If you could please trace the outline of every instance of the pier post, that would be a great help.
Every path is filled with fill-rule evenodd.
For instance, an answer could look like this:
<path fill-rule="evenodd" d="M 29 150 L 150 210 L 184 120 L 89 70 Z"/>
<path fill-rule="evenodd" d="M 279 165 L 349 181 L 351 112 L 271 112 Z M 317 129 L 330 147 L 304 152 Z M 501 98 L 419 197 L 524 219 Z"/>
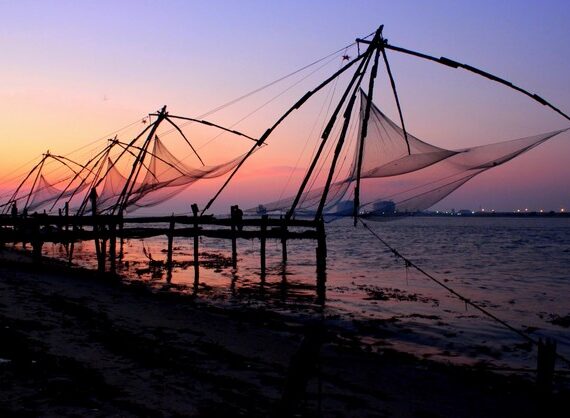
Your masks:
<path fill-rule="evenodd" d="M 261 276 L 262 282 L 265 278 L 266 274 L 266 235 L 267 227 L 268 215 L 262 215 L 261 220 L 260 246 L 260 256 L 261 272 Z"/>
<path fill-rule="evenodd" d="M 110 235 L 109 236 L 110 243 L 109 246 L 110 272 L 113 274 L 116 274 L 116 223 L 112 222 L 109 226 Z"/>
<path fill-rule="evenodd" d="M 237 247 L 236 220 L 236 212 L 237 206 L 231 206 L 230 213 L 231 227 L 232 237 L 231 235 L 232 247 L 232 265 L 234 269 L 237 268 Z"/>
<path fill-rule="evenodd" d="M 194 244 L 193 248 L 194 266 L 194 284 L 197 288 L 199 281 L 199 235 L 198 214 L 199 210 L 197 204 L 192 204 L 191 206 L 194 218 Z"/>
<path fill-rule="evenodd" d="M 32 237 L 31 241 L 32 247 L 32 253 L 34 262 L 41 263 L 41 261 L 43 242 L 40 236 L 40 225 L 39 221 L 36 217 L 32 222 Z"/>
<path fill-rule="evenodd" d="M 68 231 L 69 229 L 69 202 L 65 202 L 64 207 L 65 225 L 65 230 Z"/>
<path fill-rule="evenodd" d="M 166 268 L 167 266 L 167 282 L 170 283 L 172 276 L 173 254 L 173 241 L 175 225 L 174 216 L 173 214 L 169 226 L 169 231 L 167 237 L 168 243 Z"/>
<path fill-rule="evenodd" d="M 555 340 L 548 338 L 544 340 L 540 337 L 538 344 L 537 373 L 537 384 L 538 390 L 541 394 L 546 395 L 550 394 L 552 391 L 556 354 L 556 349 L 557 345 Z"/>
<path fill-rule="evenodd" d="M 119 253 L 118 259 L 119 257 L 119 261 L 122 261 L 124 254 L 124 245 L 123 230 L 124 224 L 123 217 L 123 213 L 121 210 L 118 215 L 119 222 L 118 225 L 119 234 L 120 238 Z"/>
<path fill-rule="evenodd" d="M 282 262 L 285 263 L 287 262 L 287 235 L 288 233 L 287 222 L 286 218 L 284 218 L 281 230 L 282 235 L 281 239 L 282 249 Z"/>
<path fill-rule="evenodd" d="M 97 193 L 95 188 L 92 188 L 89 197 L 91 201 L 92 212 L 94 241 L 98 267 L 98 272 L 103 273 L 105 270 L 105 258 L 102 258 L 102 253 L 100 244 L 98 231 L 99 229 L 97 221 Z"/>
<path fill-rule="evenodd" d="M 317 299 L 319 303 L 324 303 L 326 295 L 326 260 L 327 256 L 326 237 L 324 226 L 324 221 L 321 217 L 317 222 L 316 228 L 317 234 L 316 262 L 317 266 Z"/>

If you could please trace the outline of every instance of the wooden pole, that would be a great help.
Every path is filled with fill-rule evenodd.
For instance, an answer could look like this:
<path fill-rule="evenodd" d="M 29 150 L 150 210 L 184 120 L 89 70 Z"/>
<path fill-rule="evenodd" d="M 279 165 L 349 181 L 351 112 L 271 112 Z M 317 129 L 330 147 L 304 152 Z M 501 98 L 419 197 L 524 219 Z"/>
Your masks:
<path fill-rule="evenodd" d="M 235 206 L 231 206 L 231 228 L 232 236 L 231 240 L 232 246 L 232 265 L 234 269 L 237 268 L 237 246 L 236 223 L 236 208 Z"/>
<path fill-rule="evenodd" d="M 322 140 L 309 167 L 293 202 L 286 215 L 287 220 L 291 219 L 298 204 L 302 196 L 316 166 L 324 149 L 330 134 L 334 126 L 336 119 L 342 108 L 354 84 L 362 75 L 364 66 L 371 54 L 372 49 L 368 48 L 366 52 L 361 56 L 365 58 L 360 63 L 351 80 L 338 103 L 326 127 L 321 136 Z"/>
<path fill-rule="evenodd" d="M 260 245 L 260 252 L 261 274 L 261 278 L 263 282 L 266 275 L 266 235 L 268 215 L 262 215 L 261 222 Z"/>
<path fill-rule="evenodd" d="M 167 256 L 167 260 L 166 264 L 167 266 L 167 282 L 170 283 L 172 276 L 173 254 L 173 243 L 175 224 L 174 219 L 174 215 L 172 215 L 172 219 L 169 225 L 169 232 L 167 236 L 168 241 Z"/>
<path fill-rule="evenodd" d="M 386 41 L 384 48 L 421 58 L 432 61 L 454 68 L 462 68 L 491 80 L 497 82 L 522 93 L 541 104 L 549 107 L 570 121 L 570 116 L 566 114 L 556 107 L 541 97 L 522 88 L 517 86 L 510 82 L 467 64 L 460 63 L 445 57 L 439 57 L 439 58 L 422 53 L 389 44 Z"/>
<path fill-rule="evenodd" d="M 69 229 L 68 221 L 69 219 L 69 202 L 65 202 L 64 206 L 65 224 L 65 230 L 68 231 Z"/>
<path fill-rule="evenodd" d="M 548 338 L 543 341 L 541 337 L 538 344 L 537 373 L 537 384 L 539 392 L 544 395 L 550 394 L 552 391 L 556 354 L 556 341 Z"/>
<path fill-rule="evenodd" d="M 103 274 L 106 270 L 107 250 L 107 239 L 104 235 L 100 240 L 101 244 L 101 261 L 100 259 L 101 264 L 100 269 Z M 106 226 L 102 226 L 102 230 L 104 231 Z"/>
<path fill-rule="evenodd" d="M 92 211 L 93 224 L 94 242 L 96 254 L 98 265 L 98 272 L 104 272 L 104 258 L 101 262 L 101 249 L 99 240 L 98 235 L 97 214 L 97 193 L 95 188 L 92 188 L 89 196 L 91 201 Z"/>
<path fill-rule="evenodd" d="M 194 245 L 193 249 L 194 265 L 194 273 L 195 277 L 194 282 L 195 287 L 197 287 L 199 282 L 199 237 L 198 212 L 199 212 L 197 204 L 194 204 L 191 206 L 194 218 Z"/>
<path fill-rule="evenodd" d="M 322 215 L 332 180 L 335 173 L 336 165 L 343 147 L 348 130 L 352 114 L 352 110 L 356 99 L 356 95 L 368 67 L 368 65 L 372 56 L 372 45 L 370 49 L 370 54 L 366 59 L 362 72 L 356 83 L 351 97 L 348 102 L 344 112 L 344 120 L 341 132 L 338 138 L 328 175 L 321 198 L 319 205 L 316 211 L 315 220 L 320 219 Z"/>
<path fill-rule="evenodd" d="M 288 234 L 287 221 L 288 220 L 284 219 L 281 231 L 282 233 L 281 241 L 282 247 L 282 262 L 285 263 L 287 262 L 287 236 Z"/>
<path fill-rule="evenodd" d="M 121 210 L 118 215 L 119 220 L 119 224 L 118 224 L 120 236 L 119 256 L 119 260 L 122 261 L 124 254 L 124 240 L 123 233 L 122 235 L 124 224 L 123 217 L 123 213 Z"/>
<path fill-rule="evenodd" d="M 363 58 L 367 54 L 364 54 L 357 57 L 345 65 L 315 88 L 307 93 L 290 108 L 269 128 L 262 135 L 256 143 L 244 156 L 228 177 L 216 194 L 212 197 L 203 210 L 202 213 L 203 215 L 210 207 L 236 174 L 248 158 L 252 155 L 256 148 L 261 147 L 272 132 L 279 125 L 295 110 L 302 106 L 308 99 L 322 89 L 331 82 L 338 77 L 345 71 L 349 69 L 352 65 Z"/>
<path fill-rule="evenodd" d="M 110 261 L 110 271 L 112 274 L 116 274 L 116 224 L 117 223 L 113 222 L 109 225 L 110 235 L 109 255 Z"/>
<path fill-rule="evenodd" d="M 358 147 L 357 164 L 356 170 L 357 174 L 356 184 L 354 192 L 353 212 L 354 226 L 356 226 L 359 213 L 360 203 L 360 195 L 361 173 L 363 161 L 364 145 L 368 130 L 368 124 L 370 115 L 373 96 L 375 79 L 377 75 L 379 56 L 380 50 L 377 48 L 375 52 L 374 62 L 372 68 L 369 80 L 368 95 L 368 100 L 365 107 L 364 117 L 361 125 L 361 129 Z M 380 27 L 375 36 L 372 44 L 381 42 L 381 35 L 382 27 Z M 409 145 L 406 132 L 404 129 L 405 138 L 408 145 L 408 154 L 409 152 Z M 398 109 L 400 109 L 398 101 Z"/>
<path fill-rule="evenodd" d="M 61 222 L 61 220 L 58 224 L 57 229 L 61 232 L 63 228 L 63 226 Z M 62 209 L 60 208 L 58 208 L 58 215 L 61 219 L 62 217 Z"/>
<path fill-rule="evenodd" d="M 133 190 L 147 154 L 150 143 L 158 127 L 167 115 L 166 106 L 163 106 L 146 139 L 142 146 L 138 155 L 133 163 L 133 166 L 121 193 L 117 201 L 116 207 L 121 213 L 125 210 L 128 204 L 128 201 Z M 115 208 L 113 208 L 114 213 Z"/>
<path fill-rule="evenodd" d="M 317 221 L 317 246 L 316 250 L 317 274 L 317 301 L 320 303 L 324 303 L 326 295 L 326 261 L 327 253 L 326 240 L 326 236 L 324 226 L 324 221 L 322 218 Z"/>
<path fill-rule="evenodd" d="M 31 241 L 32 247 L 32 251 L 34 262 L 41 263 L 41 260 L 43 243 L 40 237 L 40 224 L 38 219 L 34 218 L 32 221 L 32 227 L 33 235 Z"/>

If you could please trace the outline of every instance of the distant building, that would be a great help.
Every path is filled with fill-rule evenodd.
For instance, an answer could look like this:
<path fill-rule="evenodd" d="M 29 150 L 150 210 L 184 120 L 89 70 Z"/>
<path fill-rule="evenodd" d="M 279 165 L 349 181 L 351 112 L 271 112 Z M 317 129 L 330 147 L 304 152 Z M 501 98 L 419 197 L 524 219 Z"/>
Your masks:
<path fill-rule="evenodd" d="M 377 214 L 392 214 L 396 212 L 396 206 L 394 202 L 389 200 L 387 201 L 383 201 L 375 202 L 373 205 L 373 212 Z"/>
<path fill-rule="evenodd" d="M 259 215 L 263 215 L 267 214 L 267 210 L 265 206 L 261 204 L 260 203 L 256 209 L 256 213 Z"/>
<path fill-rule="evenodd" d="M 337 215 L 346 216 L 352 215 L 354 211 L 354 201 L 352 200 L 345 200 L 337 203 L 336 208 L 336 213 Z"/>

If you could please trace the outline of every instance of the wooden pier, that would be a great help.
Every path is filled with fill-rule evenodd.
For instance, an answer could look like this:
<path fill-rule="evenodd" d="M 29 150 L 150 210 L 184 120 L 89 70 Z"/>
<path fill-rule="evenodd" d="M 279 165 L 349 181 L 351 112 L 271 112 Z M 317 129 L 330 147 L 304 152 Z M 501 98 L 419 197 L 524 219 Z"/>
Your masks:
<path fill-rule="evenodd" d="M 282 262 L 287 263 L 287 242 L 291 240 L 315 240 L 316 246 L 317 294 L 324 294 L 324 287 L 326 279 L 326 235 L 323 221 L 276 218 L 271 218 L 266 215 L 256 218 L 242 218 L 238 207 L 232 207 L 232 215 L 227 218 L 218 218 L 208 215 L 198 215 L 198 207 L 192 204 L 193 216 L 123 217 L 116 215 L 88 215 L 80 216 L 35 214 L 28 216 L 14 214 L 0 216 L 0 246 L 9 243 L 31 243 L 32 252 L 37 262 L 41 262 L 42 247 L 46 243 L 56 243 L 71 244 L 83 241 L 93 241 L 97 259 L 98 271 L 102 273 L 108 272 L 115 274 L 119 257 L 117 253 L 117 242 L 126 239 L 141 239 L 160 236 L 167 236 L 166 264 L 168 278 L 172 277 L 174 238 L 193 238 L 193 259 L 195 284 L 199 283 L 199 238 L 204 237 L 231 240 L 232 246 L 231 256 L 233 268 L 237 267 L 238 257 L 237 239 L 260 239 L 260 274 L 263 281 L 266 274 L 266 240 L 277 240 L 282 244 Z"/>

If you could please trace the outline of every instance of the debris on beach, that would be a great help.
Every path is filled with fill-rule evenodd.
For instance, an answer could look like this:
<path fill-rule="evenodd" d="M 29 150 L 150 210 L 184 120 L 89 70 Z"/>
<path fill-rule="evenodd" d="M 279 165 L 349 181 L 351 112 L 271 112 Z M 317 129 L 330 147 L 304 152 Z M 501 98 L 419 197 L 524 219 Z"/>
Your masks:
<path fill-rule="evenodd" d="M 390 287 L 383 288 L 375 286 L 363 285 L 359 285 L 358 288 L 366 292 L 368 296 L 364 300 L 372 300 L 387 301 L 389 300 L 404 301 L 426 303 L 431 303 L 435 306 L 439 306 L 439 302 L 437 299 L 420 295 L 416 293 L 411 293 L 395 288 L 388 288 Z"/>

